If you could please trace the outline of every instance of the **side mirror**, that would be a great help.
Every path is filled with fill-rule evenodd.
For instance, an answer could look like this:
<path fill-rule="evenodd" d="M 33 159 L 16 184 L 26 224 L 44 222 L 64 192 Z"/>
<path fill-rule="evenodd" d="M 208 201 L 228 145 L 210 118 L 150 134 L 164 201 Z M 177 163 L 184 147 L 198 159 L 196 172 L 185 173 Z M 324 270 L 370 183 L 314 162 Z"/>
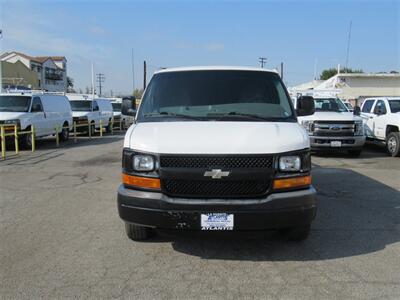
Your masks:
<path fill-rule="evenodd" d="M 297 100 L 297 106 L 296 110 L 297 116 L 306 116 L 314 114 L 315 110 L 315 106 L 314 99 L 312 96 L 300 96 Z"/>
<path fill-rule="evenodd" d="M 359 116 L 361 115 L 361 110 L 359 106 L 355 106 L 353 112 L 354 115 Z"/>
<path fill-rule="evenodd" d="M 122 115 L 134 116 L 136 115 L 135 104 L 136 99 L 133 97 L 129 97 L 131 98 L 124 98 L 122 101 L 121 111 Z"/>

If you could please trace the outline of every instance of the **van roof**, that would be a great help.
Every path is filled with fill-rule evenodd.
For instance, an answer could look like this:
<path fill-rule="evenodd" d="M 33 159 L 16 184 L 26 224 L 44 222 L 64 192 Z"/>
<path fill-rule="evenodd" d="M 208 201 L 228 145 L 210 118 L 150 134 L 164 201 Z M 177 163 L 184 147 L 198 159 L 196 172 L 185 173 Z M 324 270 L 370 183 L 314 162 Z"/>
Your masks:
<path fill-rule="evenodd" d="M 245 71 L 259 71 L 273 73 L 277 74 L 276 73 L 278 72 L 274 70 L 270 70 L 256 67 L 233 66 L 232 66 L 192 66 L 188 67 L 181 67 L 167 68 L 159 70 L 156 71 L 155 74 L 161 73 L 174 72 L 195 71 L 204 71 L 224 70 Z"/>

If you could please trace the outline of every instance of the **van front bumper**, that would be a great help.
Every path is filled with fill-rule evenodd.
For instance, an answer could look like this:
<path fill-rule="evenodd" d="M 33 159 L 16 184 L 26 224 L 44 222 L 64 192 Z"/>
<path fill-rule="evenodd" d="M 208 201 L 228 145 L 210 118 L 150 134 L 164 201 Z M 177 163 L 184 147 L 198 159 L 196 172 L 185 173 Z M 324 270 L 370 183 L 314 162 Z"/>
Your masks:
<path fill-rule="evenodd" d="M 275 193 L 260 199 L 196 199 L 172 198 L 160 193 L 128 189 L 121 185 L 118 191 L 118 209 L 120 217 L 126 222 L 148 227 L 163 229 L 201 230 L 200 220 L 203 213 L 225 213 L 234 214 L 234 230 L 262 230 L 286 228 L 310 224 L 315 217 L 317 201 L 315 188 L 311 187 L 303 190 Z"/>
<path fill-rule="evenodd" d="M 364 146 L 366 138 L 365 136 L 360 136 L 340 137 L 336 137 L 328 136 L 330 137 L 320 136 L 310 136 L 310 142 L 311 150 L 328 149 L 342 149 L 342 148 L 350 150 L 360 149 Z M 334 141 L 340 141 L 342 146 L 338 147 L 332 147 L 330 143 Z"/>

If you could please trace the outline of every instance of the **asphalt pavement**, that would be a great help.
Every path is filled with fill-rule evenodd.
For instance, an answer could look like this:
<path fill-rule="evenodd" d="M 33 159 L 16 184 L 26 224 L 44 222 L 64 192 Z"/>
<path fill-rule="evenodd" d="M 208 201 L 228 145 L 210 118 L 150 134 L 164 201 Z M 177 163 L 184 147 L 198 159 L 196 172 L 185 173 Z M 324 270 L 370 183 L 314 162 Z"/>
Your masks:
<path fill-rule="evenodd" d="M 250 298 L 277 299 L 400 299 L 400 158 L 389 157 L 382 148 L 370 144 L 359 158 L 348 158 L 343 155 L 313 156 L 313 182 L 318 192 L 319 208 L 309 239 L 301 243 L 288 242 L 275 233 L 179 236 L 158 236 L 145 242 L 133 242 L 127 238 L 117 212 L 116 192 L 120 182 L 120 163 L 123 138 L 121 134 L 90 140 L 81 140 L 76 144 L 70 142 L 64 147 L 56 148 L 53 140 L 45 140 L 38 143 L 38 152 L 32 153 L 27 151 L 0 162 L 0 299 L 75 298 L 104 299 L 114 298 L 159 299 L 217 299 Z"/>

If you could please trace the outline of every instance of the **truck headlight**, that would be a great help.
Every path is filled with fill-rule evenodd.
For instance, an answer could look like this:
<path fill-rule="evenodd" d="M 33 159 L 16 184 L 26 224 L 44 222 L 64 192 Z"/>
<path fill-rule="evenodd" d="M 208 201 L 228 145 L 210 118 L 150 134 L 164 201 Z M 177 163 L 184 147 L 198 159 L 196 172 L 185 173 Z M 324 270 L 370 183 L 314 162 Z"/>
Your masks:
<path fill-rule="evenodd" d="M 279 159 L 279 167 L 280 171 L 289 172 L 301 171 L 301 160 L 300 156 L 281 156 Z"/>
<path fill-rule="evenodd" d="M 355 126 L 354 135 L 360 136 L 364 135 L 364 128 L 363 121 L 361 120 L 359 121 L 355 121 Z"/>
<path fill-rule="evenodd" d="M 311 134 L 314 132 L 314 121 L 304 120 L 303 122 L 302 120 L 302 125 L 310 135 Z"/>
<path fill-rule="evenodd" d="M 153 171 L 155 165 L 153 156 L 149 155 L 144 155 L 138 154 L 133 157 L 133 169 L 136 171 Z"/>

